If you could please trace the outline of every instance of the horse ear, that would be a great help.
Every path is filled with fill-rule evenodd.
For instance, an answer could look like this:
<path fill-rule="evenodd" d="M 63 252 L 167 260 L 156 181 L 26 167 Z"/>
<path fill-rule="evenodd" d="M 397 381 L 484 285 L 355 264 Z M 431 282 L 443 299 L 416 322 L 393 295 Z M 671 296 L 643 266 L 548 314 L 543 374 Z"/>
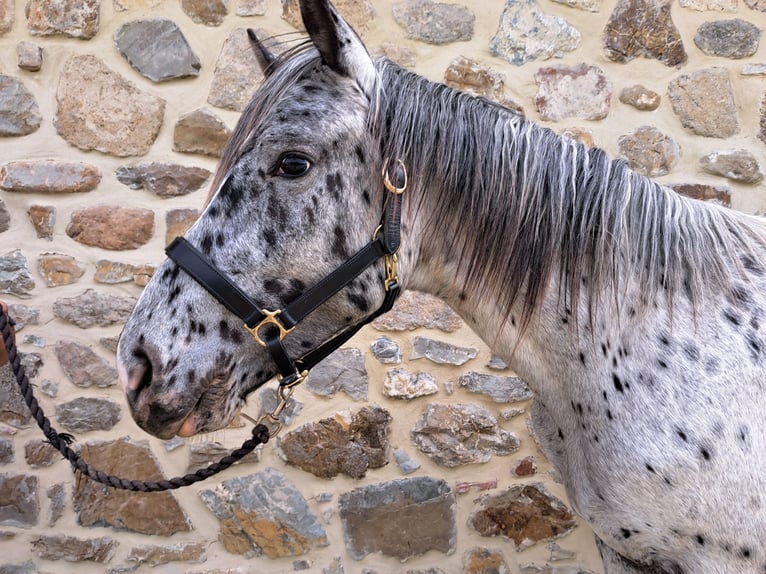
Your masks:
<path fill-rule="evenodd" d="M 342 75 L 356 80 L 366 94 L 371 98 L 376 82 L 376 73 L 372 60 L 360 38 L 347 22 L 343 19 L 329 0 L 300 0 L 301 13 L 304 25 L 315 46 L 319 51 L 325 63 L 332 69 Z"/>
<path fill-rule="evenodd" d="M 272 52 L 265 45 L 257 36 L 256 32 L 252 29 L 248 28 L 247 31 L 248 37 L 263 74 L 268 77 L 274 70 L 278 61 L 278 57 Z"/>

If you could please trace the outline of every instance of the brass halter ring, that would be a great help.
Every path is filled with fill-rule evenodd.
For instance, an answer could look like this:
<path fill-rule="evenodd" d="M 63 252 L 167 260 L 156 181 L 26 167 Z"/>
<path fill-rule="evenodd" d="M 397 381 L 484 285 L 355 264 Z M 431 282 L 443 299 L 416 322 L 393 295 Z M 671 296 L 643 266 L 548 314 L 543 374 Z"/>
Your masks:
<path fill-rule="evenodd" d="M 386 159 L 382 170 L 382 174 L 385 188 L 391 193 L 398 195 L 403 194 L 407 187 L 408 180 L 406 167 L 402 160 L 398 159 L 396 161 L 404 176 L 404 182 L 402 187 L 397 187 L 390 181 L 388 168 L 390 160 Z"/>

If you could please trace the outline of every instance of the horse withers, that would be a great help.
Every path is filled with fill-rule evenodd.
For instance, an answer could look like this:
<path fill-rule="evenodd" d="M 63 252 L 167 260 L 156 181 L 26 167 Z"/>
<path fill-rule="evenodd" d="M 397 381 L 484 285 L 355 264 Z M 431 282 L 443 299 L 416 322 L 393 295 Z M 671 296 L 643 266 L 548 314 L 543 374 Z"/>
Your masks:
<path fill-rule="evenodd" d="M 255 49 L 266 78 L 243 113 L 219 163 L 206 210 L 184 237 L 190 249 L 247 297 L 254 309 L 271 310 L 270 322 L 255 325 L 258 334 L 280 324 L 277 310 L 287 309 L 368 245 L 390 202 L 380 171 L 399 161 L 409 175 L 400 210 L 401 248 L 396 252 L 396 286 L 429 292 L 446 300 L 536 393 L 531 420 L 546 455 L 560 472 L 573 505 L 595 531 L 607 573 L 766 573 L 766 294 L 765 229 L 761 221 L 717 206 L 686 199 L 630 170 L 627 165 L 551 132 L 500 106 L 429 81 L 386 60 L 372 60 L 357 35 L 326 0 L 302 0 L 301 11 L 311 41 L 277 56 L 255 38 Z M 386 303 L 392 257 L 384 253 L 273 338 L 273 350 L 251 338 L 234 309 L 213 296 L 174 260 L 164 261 L 144 291 L 122 333 L 118 353 L 120 376 L 135 420 L 145 431 L 163 438 L 215 430 L 228 424 L 253 390 L 319 348 L 366 321 Z"/>

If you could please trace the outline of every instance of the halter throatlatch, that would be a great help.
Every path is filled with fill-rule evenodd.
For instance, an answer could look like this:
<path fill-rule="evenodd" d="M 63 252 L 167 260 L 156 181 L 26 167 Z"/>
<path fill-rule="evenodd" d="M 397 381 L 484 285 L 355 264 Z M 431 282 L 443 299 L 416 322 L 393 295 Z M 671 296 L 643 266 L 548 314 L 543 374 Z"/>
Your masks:
<path fill-rule="evenodd" d="M 215 267 L 211 260 L 182 237 L 176 238 L 165 250 L 168 256 L 230 311 L 240 318 L 257 343 L 267 350 L 277 368 L 281 402 L 277 410 L 283 409 L 295 386 L 303 382 L 311 369 L 346 342 L 364 326 L 392 308 L 400 289 L 397 273 L 397 254 L 401 241 L 401 212 L 402 196 L 407 186 L 407 173 L 403 163 L 398 159 L 392 166 L 386 160 L 382 173 L 384 186 L 386 190 L 382 220 L 371 241 L 354 255 L 284 308 L 272 311 L 260 308 L 246 293 Z M 385 259 L 386 276 L 384 281 L 385 295 L 381 307 L 361 322 L 342 331 L 315 349 L 294 360 L 289 356 L 282 342 L 302 320 L 345 287 L 381 258 Z M 278 412 L 266 416 L 273 428 L 272 436 L 279 432 Z"/>

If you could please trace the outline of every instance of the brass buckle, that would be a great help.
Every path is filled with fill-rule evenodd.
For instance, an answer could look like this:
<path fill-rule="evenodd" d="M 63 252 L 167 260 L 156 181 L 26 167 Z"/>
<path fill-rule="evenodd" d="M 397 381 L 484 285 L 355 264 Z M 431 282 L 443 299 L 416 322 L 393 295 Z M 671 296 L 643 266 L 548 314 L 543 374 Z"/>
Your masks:
<path fill-rule="evenodd" d="M 401 159 L 397 159 L 396 162 L 403 172 L 404 176 L 404 184 L 400 189 L 390 182 L 388 169 L 389 161 L 387 158 L 383 167 L 382 173 L 384 180 L 384 185 L 389 192 L 398 195 L 403 194 L 407 187 L 407 180 L 408 180 L 406 167 Z"/>
<path fill-rule="evenodd" d="M 384 283 L 386 292 L 390 291 L 390 288 L 393 283 L 398 283 L 399 279 L 397 273 L 397 265 L 398 259 L 396 253 L 391 255 L 385 255 L 386 278 Z"/>
<path fill-rule="evenodd" d="M 260 330 L 264 327 L 271 325 L 275 326 L 279 332 L 279 341 L 283 340 L 285 336 L 294 330 L 294 328 L 287 329 L 277 318 L 281 311 L 282 310 L 271 311 L 267 310 L 263 310 L 263 314 L 267 316 L 262 321 L 252 328 L 245 324 L 246 329 L 255 339 L 258 344 L 265 348 L 267 343 L 260 337 Z"/>

